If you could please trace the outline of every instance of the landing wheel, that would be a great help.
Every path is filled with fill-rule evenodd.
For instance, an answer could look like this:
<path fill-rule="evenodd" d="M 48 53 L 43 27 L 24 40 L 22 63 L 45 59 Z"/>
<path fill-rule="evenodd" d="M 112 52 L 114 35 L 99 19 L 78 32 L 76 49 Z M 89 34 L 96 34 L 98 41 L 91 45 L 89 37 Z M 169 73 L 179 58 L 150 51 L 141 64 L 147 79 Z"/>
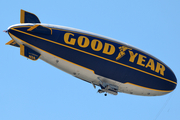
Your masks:
<path fill-rule="evenodd" d="M 103 94 L 106 96 L 107 96 L 107 94 Z"/>

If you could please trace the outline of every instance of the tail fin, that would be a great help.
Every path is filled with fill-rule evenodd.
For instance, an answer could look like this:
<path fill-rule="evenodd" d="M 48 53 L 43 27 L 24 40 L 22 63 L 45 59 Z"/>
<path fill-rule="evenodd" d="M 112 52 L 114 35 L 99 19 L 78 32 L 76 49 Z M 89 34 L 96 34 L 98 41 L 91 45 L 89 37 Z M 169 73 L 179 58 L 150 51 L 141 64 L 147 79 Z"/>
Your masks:
<path fill-rule="evenodd" d="M 37 52 L 26 46 L 21 44 L 20 47 L 20 55 L 21 55 L 27 58 L 35 61 L 36 60 L 40 58 L 41 54 L 37 53 Z"/>
<path fill-rule="evenodd" d="M 11 45 L 16 47 L 20 47 L 14 40 L 10 40 L 10 41 L 5 44 L 7 45 Z"/>
<path fill-rule="evenodd" d="M 41 23 L 39 19 L 35 14 L 25 11 L 21 9 L 20 22 L 21 23 Z"/>

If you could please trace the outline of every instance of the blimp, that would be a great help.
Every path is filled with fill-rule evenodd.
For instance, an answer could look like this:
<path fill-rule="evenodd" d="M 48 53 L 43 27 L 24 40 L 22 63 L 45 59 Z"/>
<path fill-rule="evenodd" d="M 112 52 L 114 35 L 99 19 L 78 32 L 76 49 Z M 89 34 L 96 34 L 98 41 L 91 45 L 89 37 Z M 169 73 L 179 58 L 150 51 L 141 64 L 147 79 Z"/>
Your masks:
<path fill-rule="evenodd" d="M 171 69 L 164 63 L 155 57 L 144 51 L 123 42 L 107 37 L 82 30 L 77 29 L 63 26 L 56 25 L 46 24 L 41 23 L 38 17 L 34 14 L 24 10 L 20 10 L 20 24 L 16 24 L 9 27 L 6 31 L 12 39 L 5 44 L 20 48 L 20 55 L 25 57 L 34 61 L 40 59 L 63 71 L 68 73 L 71 75 L 89 83 L 95 88 L 98 86 L 97 92 L 105 95 L 110 94 L 116 95 L 119 93 L 126 93 L 135 95 L 148 96 L 158 96 L 167 94 L 171 92 L 175 89 L 177 84 L 177 80 L 175 75 Z"/>

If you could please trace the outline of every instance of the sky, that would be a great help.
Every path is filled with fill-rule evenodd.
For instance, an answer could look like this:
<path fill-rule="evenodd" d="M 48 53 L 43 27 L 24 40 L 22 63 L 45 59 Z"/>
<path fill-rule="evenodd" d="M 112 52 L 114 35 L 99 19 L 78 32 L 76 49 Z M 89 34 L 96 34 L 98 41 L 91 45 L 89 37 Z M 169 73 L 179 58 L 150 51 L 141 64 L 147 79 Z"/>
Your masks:
<path fill-rule="evenodd" d="M 8 34 L 3 32 L 3 30 L 7 30 L 8 27 L 14 24 L 20 23 L 20 9 L 24 9 L 37 15 L 42 23 L 46 23 L 71 27 L 91 32 L 112 38 L 127 43 L 143 50 L 151 54 L 159 59 L 169 66 L 174 72 L 178 81 L 180 77 L 179 70 L 180 66 L 179 62 L 180 58 L 179 50 L 180 40 L 180 0 L 94 0 L 46 0 L 42 1 L 34 0 L 30 0 L 26 1 L 22 0 L 0 0 L 0 24 L 1 22 L 0 31 L 0 48 L 1 52 L 0 63 L 0 120 L 84 120 L 168 120 L 180 120 L 180 88 L 178 83 L 174 91 L 166 95 L 153 97 L 130 95 L 131 94 L 120 93 L 116 96 L 112 95 L 105 96 L 102 94 L 97 93 L 98 88 L 94 89 L 92 85 L 68 74 L 48 64 L 41 60 L 36 61 L 32 61 L 20 55 L 20 50 L 16 47 L 5 45 L 11 39 Z"/>

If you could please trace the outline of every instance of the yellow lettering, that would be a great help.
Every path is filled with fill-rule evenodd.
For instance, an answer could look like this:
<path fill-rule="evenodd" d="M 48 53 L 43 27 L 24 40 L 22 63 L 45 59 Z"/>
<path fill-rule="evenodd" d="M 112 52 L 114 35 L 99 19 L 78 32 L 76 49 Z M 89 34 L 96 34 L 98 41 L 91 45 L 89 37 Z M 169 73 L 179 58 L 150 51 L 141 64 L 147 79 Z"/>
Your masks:
<path fill-rule="evenodd" d="M 33 60 L 35 60 L 35 57 L 30 55 L 29 54 L 29 58 Z"/>
<path fill-rule="evenodd" d="M 144 56 L 140 54 L 139 55 L 138 59 L 137 64 L 143 66 L 144 68 L 145 65 L 141 62 L 145 62 L 145 59 L 143 59 L 147 57 L 145 56 Z"/>
<path fill-rule="evenodd" d="M 154 64 L 154 60 L 153 59 L 149 59 L 149 60 L 146 66 L 145 65 L 146 69 L 148 67 L 152 68 L 150 69 L 154 71 L 155 67 Z"/>
<path fill-rule="evenodd" d="M 110 55 L 111 55 L 115 52 L 115 48 L 112 44 L 106 43 L 105 43 L 103 51 L 103 53 Z"/>
<path fill-rule="evenodd" d="M 164 65 L 163 65 L 158 62 L 157 63 L 157 64 L 155 72 L 159 73 L 160 70 L 160 74 L 164 76 L 164 73 L 165 69 Z"/>
<path fill-rule="evenodd" d="M 102 42 L 96 39 L 92 40 L 91 44 L 91 48 L 95 51 L 100 51 L 102 48 L 103 47 Z"/>
<path fill-rule="evenodd" d="M 132 62 L 134 62 L 135 58 L 138 54 L 139 53 L 135 53 L 135 54 L 131 51 L 129 51 L 130 57 L 129 61 Z"/>
<path fill-rule="evenodd" d="M 78 44 L 79 46 L 84 48 L 88 46 L 89 44 L 89 39 L 87 37 L 83 36 L 79 36 L 78 40 Z"/>
<path fill-rule="evenodd" d="M 76 41 L 76 39 L 74 38 L 70 38 L 70 41 L 69 39 L 70 35 L 73 36 L 75 35 L 71 33 L 65 33 L 64 35 L 64 39 L 65 43 L 72 45 L 74 45 Z"/>

